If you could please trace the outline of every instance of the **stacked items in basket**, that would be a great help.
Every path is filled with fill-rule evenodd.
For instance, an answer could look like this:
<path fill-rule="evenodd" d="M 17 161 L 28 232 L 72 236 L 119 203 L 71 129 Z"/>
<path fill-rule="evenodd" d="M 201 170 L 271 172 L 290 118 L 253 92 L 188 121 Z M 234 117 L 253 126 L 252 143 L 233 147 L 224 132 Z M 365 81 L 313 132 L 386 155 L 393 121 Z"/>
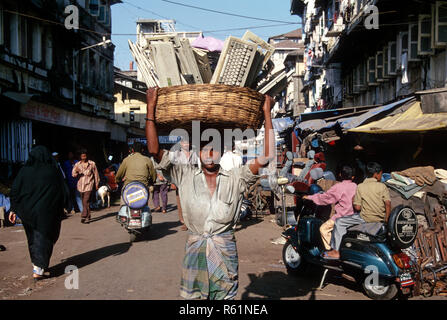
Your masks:
<path fill-rule="evenodd" d="M 263 91 L 257 91 L 264 86 L 273 68 L 273 64 L 270 59 L 274 51 L 274 47 L 270 45 L 249 31 L 241 38 L 229 37 L 225 42 L 216 65 L 209 62 L 216 53 L 192 47 L 187 39 L 181 39 L 174 35 L 146 36 L 143 44 L 139 43 L 134 44 L 129 40 L 130 49 L 137 63 L 139 71 L 148 87 L 160 87 L 156 112 L 157 123 L 163 128 L 167 129 L 180 128 L 189 128 L 194 120 L 199 121 L 203 125 L 220 129 L 231 128 L 259 128 L 262 124 L 263 119 L 261 110 L 264 99 Z"/>

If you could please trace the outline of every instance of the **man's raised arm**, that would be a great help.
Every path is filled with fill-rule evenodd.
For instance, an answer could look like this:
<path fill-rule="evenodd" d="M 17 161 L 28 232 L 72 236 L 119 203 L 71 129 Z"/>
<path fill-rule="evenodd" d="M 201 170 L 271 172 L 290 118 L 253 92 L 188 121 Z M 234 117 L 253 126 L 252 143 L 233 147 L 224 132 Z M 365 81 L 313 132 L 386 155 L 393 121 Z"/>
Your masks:
<path fill-rule="evenodd" d="M 264 127 L 265 127 L 264 136 L 264 154 L 256 158 L 254 162 L 250 165 L 250 169 L 252 173 L 257 175 L 261 167 L 267 166 L 269 162 L 273 159 L 274 155 L 273 148 L 275 147 L 274 138 L 274 134 L 271 116 L 271 109 L 274 104 L 274 99 L 266 94 L 265 97 L 265 102 L 264 100 L 263 110 L 265 122 Z"/>
<path fill-rule="evenodd" d="M 147 146 L 149 154 L 153 156 L 157 162 L 161 161 L 164 151 L 160 149 L 159 144 L 155 121 L 156 121 L 155 116 L 155 110 L 157 102 L 158 92 L 158 88 L 149 88 L 146 93 L 147 103 L 146 129 L 145 134 L 146 132 Z"/>

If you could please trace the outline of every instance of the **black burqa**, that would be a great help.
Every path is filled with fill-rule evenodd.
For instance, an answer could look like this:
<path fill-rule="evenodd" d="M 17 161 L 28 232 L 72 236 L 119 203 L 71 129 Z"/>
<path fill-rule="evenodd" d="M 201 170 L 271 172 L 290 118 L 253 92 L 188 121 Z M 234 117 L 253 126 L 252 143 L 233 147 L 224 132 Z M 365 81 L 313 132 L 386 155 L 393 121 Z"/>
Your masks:
<path fill-rule="evenodd" d="M 11 211 L 15 212 L 21 219 L 26 232 L 31 259 L 33 264 L 43 269 L 48 268 L 54 244 L 57 240 L 59 236 L 63 214 L 64 203 L 68 198 L 65 191 L 63 177 L 48 149 L 43 146 L 36 146 L 31 150 L 28 160 L 18 174 L 12 185 L 10 196 L 11 198 Z"/>

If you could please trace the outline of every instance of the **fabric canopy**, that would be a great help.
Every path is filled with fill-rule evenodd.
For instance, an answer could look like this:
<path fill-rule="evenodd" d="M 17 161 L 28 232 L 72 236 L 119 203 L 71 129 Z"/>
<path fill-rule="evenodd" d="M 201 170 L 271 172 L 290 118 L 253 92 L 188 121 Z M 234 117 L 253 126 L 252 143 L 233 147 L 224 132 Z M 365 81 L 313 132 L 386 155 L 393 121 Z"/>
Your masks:
<path fill-rule="evenodd" d="M 425 114 L 422 111 L 420 102 L 415 102 L 408 110 L 402 113 L 384 118 L 356 128 L 348 130 L 350 132 L 357 132 L 377 134 L 412 132 L 422 132 L 443 129 L 447 129 L 447 113 Z"/>
<path fill-rule="evenodd" d="M 410 97 L 379 107 L 375 108 L 362 115 L 346 118 L 341 118 L 335 122 L 340 124 L 341 128 L 350 131 L 349 129 L 356 128 L 367 121 L 371 118 L 379 115 L 384 112 L 392 110 L 392 109 L 401 105 L 409 101 L 415 97 Z"/>

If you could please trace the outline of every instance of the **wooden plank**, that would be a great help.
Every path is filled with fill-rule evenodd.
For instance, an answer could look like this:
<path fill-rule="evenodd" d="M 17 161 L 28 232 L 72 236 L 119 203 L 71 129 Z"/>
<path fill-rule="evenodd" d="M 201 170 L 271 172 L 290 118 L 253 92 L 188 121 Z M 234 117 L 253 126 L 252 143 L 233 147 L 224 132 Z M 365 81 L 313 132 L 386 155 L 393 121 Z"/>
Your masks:
<path fill-rule="evenodd" d="M 175 52 L 173 43 L 168 42 L 153 42 L 149 45 L 152 59 L 154 62 L 157 73 L 160 83 L 160 87 L 165 87 L 178 85 L 182 84 Z"/>
<path fill-rule="evenodd" d="M 420 97 L 421 97 L 421 109 L 424 114 L 442 113 L 447 112 L 447 92 L 443 91 L 442 92 L 438 92 L 426 94 L 422 94 Z"/>

